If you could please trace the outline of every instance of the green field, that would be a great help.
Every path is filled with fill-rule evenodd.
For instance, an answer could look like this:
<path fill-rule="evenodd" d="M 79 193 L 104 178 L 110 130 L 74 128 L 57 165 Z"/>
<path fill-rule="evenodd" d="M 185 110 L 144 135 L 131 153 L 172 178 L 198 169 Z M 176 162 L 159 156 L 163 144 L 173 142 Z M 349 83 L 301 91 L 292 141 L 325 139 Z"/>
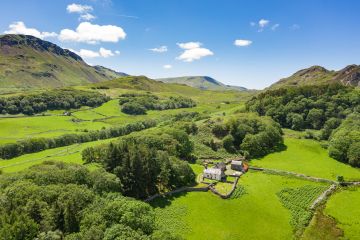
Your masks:
<path fill-rule="evenodd" d="M 239 198 L 228 200 L 224 200 L 211 193 L 201 193 L 193 192 L 179 195 L 165 199 L 157 199 L 151 204 L 155 207 L 157 216 L 157 224 L 162 228 L 173 231 L 187 239 L 277 239 L 292 239 L 294 228 L 290 225 L 291 215 L 289 210 L 282 205 L 277 194 L 285 188 L 292 188 L 296 189 L 304 185 L 319 186 L 323 186 L 320 184 L 286 177 L 271 175 L 251 171 L 240 178 L 239 185 L 244 187 L 246 193 Z"/>
<path fill-rule="evenodd" d="M 267 168 L 291 171 L 317 177 L 325 178 L 335 180 L 338 175 L 342 175 L 347 180 L 356 180 L 360 179 L 360 170 L 335 160 L 329 157 L 326 149 L 322 148 L 318 141 L 306 139 L 299 139 L 287 137 L 285 139 L 286 150 L 270 154 L 260 159 L 252 160 L 250 165 Z"/>
<path fill-rule="evenodd" d="M 335 194 L 330 198 L 328 202 L 324 211 L 325 214 L 334 218 L 337 223 L 337 226 L 341 228 L 344 232 L 344 239 L 360 239 L 360 208 L 359 210 L 360 202 L 360 188 L 354 188 L 346 189 Z"/>

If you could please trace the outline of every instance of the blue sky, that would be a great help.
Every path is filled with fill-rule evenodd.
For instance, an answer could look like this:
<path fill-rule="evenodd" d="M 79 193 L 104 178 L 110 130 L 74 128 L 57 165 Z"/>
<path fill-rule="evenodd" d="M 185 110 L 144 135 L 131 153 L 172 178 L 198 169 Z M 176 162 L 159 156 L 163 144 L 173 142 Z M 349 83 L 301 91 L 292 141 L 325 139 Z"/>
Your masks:
<path fill-rule="evenodd" d="M 280 79 L 289 75 L 300 69 L 314 65 L 320 65 L 330 69 L 338 70 L 349 64 L 360 64 L 360 1 L 354 0 L 269 0 L 265 1 L 243 0 L 101 0 L 76 1 L 14 0 L 2 2 L 0 10 L 0 32 L 30 33 L 56 43 L 62 47 L 71 49 L 82 55 L 88 64 L 98 64 L 131 74 L 148 76 L 153 78 L 192 75 L 205 75 L 213 77 L 223 83 L 261 89 Z"/>

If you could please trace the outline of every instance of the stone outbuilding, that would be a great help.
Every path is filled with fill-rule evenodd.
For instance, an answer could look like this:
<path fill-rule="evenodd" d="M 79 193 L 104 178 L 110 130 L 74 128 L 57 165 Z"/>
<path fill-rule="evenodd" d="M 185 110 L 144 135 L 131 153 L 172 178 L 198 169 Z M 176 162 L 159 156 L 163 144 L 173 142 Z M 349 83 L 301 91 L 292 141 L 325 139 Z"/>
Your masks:
<path fill-rule="evenodd" d="M 231 162 L 231 169 L 237 171 L 243 171 L 243 161 L 238 160 L 234 160 L 232 161 Z"/>

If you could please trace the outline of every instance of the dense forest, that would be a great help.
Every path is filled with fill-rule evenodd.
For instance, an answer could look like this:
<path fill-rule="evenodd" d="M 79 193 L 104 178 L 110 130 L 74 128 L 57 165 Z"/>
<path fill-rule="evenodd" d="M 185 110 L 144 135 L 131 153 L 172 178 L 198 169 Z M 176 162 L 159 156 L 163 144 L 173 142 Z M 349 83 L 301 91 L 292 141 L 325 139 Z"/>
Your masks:
<path fill-rule="evenodd" d="M 127 196 L 143 199 L 151 195 L 194 183 L 195 179 L 195 175 L 186 160 L 192 160 L 193 145 L 188 136 L 184 131 L 172 129 L 164 129 L 151 133 L 143 134 L 138 136 L 126 137 L 118 141 L 107 144 L 85 149 L 82 154 L 83 160 L 87 163 L 99 163 L 109 172 L 114 174 L 119 178 L 122 185 L 122 193 Z"/>
<path fill-rule="evenodd" d="M 158 231 L 155 226 L 155 215 L 152 208 L 147 204 L 140 201 L 122 196 L 120 192 L 124 187 L 121 182 L 114 174 L 108 173 L 101 168 L 90 172 L 86 167 L 80 165 L 50 162 L 46 162 L 40 165 L 33 166 L 25 171 L 10 175 L 0 175 L 0 239 L 27 240 L 37 239 L 42 240 L 56 239 L 75 240 L 88 240 L 101 239 L 108 240 L 123 239 L 148 240 L 177 239 L 168 232 Z"/>
<path fill-rule="evenodd" d="M 161 99 L 155 95 L 151 94 L 145 94 L 130 93 L 126 94 L 122 94 L 120 97 L 119 103 L 121 106 L 121 111 L 127 114 L 134 115 L 141 115 L 146 114 L 146 110 L 162 110 L 182 108 L 188 108 L 195 107 L 196 103 L 192 99 L 179 96 L 172 96 L 166 99 Z"/>
<path fill-rule="evenodd" d="M 31 115 L 49 110 L 60 110 L 75 109 L 84 106 L 94 107 L 99 106 L 105 102 L 111 99 L 110 98 L 98 92 L 90 91 L 85 91 L 70 89 L 58 89 L 40 93 L 24 95 L 13 96 L 5 98 L 0 98 L 0 114 L 17 114 L 22 113 L 27 115 Z"/>
<path fill-rule="evenodd" d="M 319 140 L 329 140 L 329 155 L 337 160 L 351 164 L 353 166 L 360 166 L 360 162 L 358 150 L 359 135 L 360 91 L 358 88 L 344 86 L 339 84 L 328 84 L 330 85 L 308 86 L 304 86 L 293 88 L 283 88 L 276 90 L 267 91 L 252 98 L 246 105 L 247 110 L 256 112 L 260 115 L 265 115 L 270 116 L 283 127 L 298 130 L 311 129 L 320 130 L 316 136 L 310 135 Z"/>
<path fill-rule="evenodd" d="M 257 112 L 261 116 L 265 115 L 270 116 L 284 127 L 296 130 L 311 129 L 321 129 L 325 127 L 328 132 L 331 127 L 335 128 L 340 124 L 340 120 L 346 118 L 351 112 L 360 112 L 360 94 L 359 90 L 352 87 L 348 87 L 338 84 L 329 84 L 331 85 L 309 86 L 304 86 L 293 88 L 283 88 L 276 90 L 267 91 L 256 96 L 246 103 L 246 109 Z M 327 132 L 323 137 L 327 139 L 331 135 Z"/>
<path fill-rule="evenodd" d="M 330 138 L 329 148 L 329 152 L 330 156 L 338 160 L 349 164 L 356 167 L 360 167 L 360 113 L 355 113 L 348 116 L 334 132 Z"/>
<path fill-rule="evenodd" d="M 95 131 L 89 131 L 78 134 L 67 134 L 52 138 L 31 138 L 17 141 L 16 143 L 9 143 L 4 145 L 0 145 L 0 158 L 6 159 L 10 159 L 24 154 L 37 152 L 42 151 L 47 149 L 56 148 L 60 147 L 67 146 L 77 143 L 81 143 L 117 137 L 121 136 L 126 135 L 132 132 L 139 131 L 156 126 L 156 121 L 154 120 L 139 121 L 141 122 L 130 123 L 124 126 L 122 126 L 107 128 Z"/>

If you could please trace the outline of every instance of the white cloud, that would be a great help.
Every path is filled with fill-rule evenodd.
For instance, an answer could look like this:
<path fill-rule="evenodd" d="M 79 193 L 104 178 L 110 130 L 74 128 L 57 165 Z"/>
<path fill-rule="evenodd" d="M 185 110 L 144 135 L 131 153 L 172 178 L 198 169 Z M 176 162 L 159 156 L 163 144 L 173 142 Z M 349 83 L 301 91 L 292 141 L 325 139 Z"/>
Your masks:
<path fill-rule="evenodd" d="M 85 20 L 86 21 L 91 21 L 95 19 L 96 17 L 88 12 L 93 12 L 93 7 L 88 5 L 86 5 L 76 4 L 74 3 L 67 6 L 67 11 L 70 13 L 76 13 L 80 14 L 79 21 Z"/>
<path fill-rule="evenodd" d="M 162 68 L 167 69 L 171 69 L 172 67 L 172 65 L 167 64 L 162 66 L 164 67 Z"/>
<path fill-rule="evenodd" d="M 159 53 L 167 52 L 168 50 L 167 46 L 161 46 L 157 48 L 152 48 L 148 50 Z"/>
<path fill-rule="evenodd" d="M 55 37 L 58 35 L 54 32 L 41 32 L 38 30 L 34 28 L 27 28 L 23 21 L 17 21 L 19 22 L 15 22 L 9 25 L 9 29 L 3 33 L 8 34 L 18 34 L 31 35 L 35 37 L 37 37 L 41 39 L 51 37 Z"/>
<path fill-rule="evenodd" d="M 90 50 L 85 49 L 81 49 L 81 50 L 77 52 L 75 50 L 75 54 L 76 53 L 83 58 L 91 58 L 100 57 L 100 54 L 97 52 Z"/>
<path fill-rule="evenodd" d="M 243 47 L 248 46 L 252 44 L 252 41 L 250 40 L 238 39 L 234 41 L 234 45 L 236 46 Z"/>
<path fill-rule="evenodd" d="M 80 15 L 79 20 L 83 20 L 90 21 L 96 18 L 95 16 L 89 13 L 85 13 L 85 14 Z"/>
<path fill-rule="evenodd" d="M 265 19 L 261 19 L 261 21 L 260 19 L 258 23 L 260 28 L 263 28 L 267 26 L 270 22 L 270 21 Z"/>
<path fill-rule="evenodd" d="M 126 34 L 122 28 L 114 25 L 99 25 L 93 24 L 89 22 L 83 22 L 78 25 L 75 31 L 70 29 L 65 29 L 61 30 L 59 38 L 61 41 L 65 41 L 84 42 L 91 44 L 95 44 L 99 42 L 117 42 L 120 40 L 125 39 Z"/>
<path fill-rule="evenodd" d="M 202 44 L 199 42 L 189 42 L 185 43 L 177 43 L 178 46 L 183 49 L 190 49 L 199 48 Z"/>
<path fill-rule="evenodd" d="M 201 48 L 201 45 L 203 45 L 199 42 L 189 42 L 187 43 L 178 43 L 177 45 L 181 48 L 185 50 L 177 59 L 186 62 L 191 62 L 195 60 L 198 60 L 204 57 L 214 55 L 214 53 L 210 50 L 205 48 Z"/>
<path fill-rule="evenodd" d="M 274 24 L 271 28 L 271 30 L 275 31 L 280 25 L 281 24 Z"/>
<path fill-rule="evenodd" d="M 290 30 L 295 30 L 293 31 L 298 30 L 300 29 L 300 26 L 297 24 L 292 24 L 294 25 L 290 26 Z"/>
<path fill-rule="evenodd" d="M 119 51 L 115 51 L 115 53 L 114 53 L 110 50 L 106 49 L 102 47 L 98 50 L 100 51 L 95 51 L 84 49 L 80 49 L 80 51 L 72 50 L 74 49 L 68 49 L 71 51 L 77 54 L 83 58 L 87 59 L 92 58 L 102 57 L 105 58 L 115 56 L 115 54 L 118 55 L 121 53 Z"/>
<path fill-rule="evenodd" d="M 101 56 L 105 58 L 110 57 L 115 55 L 111 50 L 107 50 L 107 49 L 101 47 L 99 50 L 100 57 Z"/>
<path fill-rule="evenodd" d="M 77 4 L 74 3 L 67 6 L 67 11 L 70 13 L 80 13 L 78 14 L 86 13 L 92 11 L 93 11 L 93 10 L 92 6 Z"/>

